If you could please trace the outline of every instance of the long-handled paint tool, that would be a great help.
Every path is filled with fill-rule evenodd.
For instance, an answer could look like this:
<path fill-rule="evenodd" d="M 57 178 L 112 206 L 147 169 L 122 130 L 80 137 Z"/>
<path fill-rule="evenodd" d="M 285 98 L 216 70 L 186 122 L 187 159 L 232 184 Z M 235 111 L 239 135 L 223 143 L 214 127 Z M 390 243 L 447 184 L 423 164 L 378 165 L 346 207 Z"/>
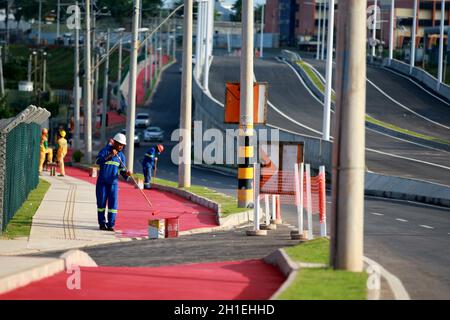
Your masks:
<path fill-rule="evenodd" d="M 131 174 L 130 176 L 134 183 L 140 191 L 146 200 L 152 210 L 152 216 L 156 215 L 155 214 L 155 213 L 158 214 L 155 210 L 152 203 L 151 202 L 140 187 L 136 181 Z M 125 170 L 129 171 L 125 164 L 123 162 L 120 157 L 118 157 L 121 164 L 125 169 Z"/>

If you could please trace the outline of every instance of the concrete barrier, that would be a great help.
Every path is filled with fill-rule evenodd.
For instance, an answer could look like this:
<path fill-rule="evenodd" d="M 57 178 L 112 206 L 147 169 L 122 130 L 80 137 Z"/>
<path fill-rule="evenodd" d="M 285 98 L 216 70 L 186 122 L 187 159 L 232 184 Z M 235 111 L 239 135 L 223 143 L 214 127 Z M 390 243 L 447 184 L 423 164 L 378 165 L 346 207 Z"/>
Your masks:
<path fill-rule="evenodd" d="M 450 187 L 429 182 L 399 177 L 367 172 L 365 176 L 365 194 L 381 197 L 419 202 L 437 205 L 441 206 L 450 207 Z"/>

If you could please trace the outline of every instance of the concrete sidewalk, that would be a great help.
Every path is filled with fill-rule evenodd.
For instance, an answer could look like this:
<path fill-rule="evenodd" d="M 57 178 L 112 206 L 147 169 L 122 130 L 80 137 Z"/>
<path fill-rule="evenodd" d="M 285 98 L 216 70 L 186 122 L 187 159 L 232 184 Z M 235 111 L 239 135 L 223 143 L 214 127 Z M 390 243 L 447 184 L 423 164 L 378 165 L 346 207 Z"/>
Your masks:
<path fill-rule="evenodd" d="M 42 177 L 51 184 L 50 187 L 33 218 L 31 230 L 29 237 L 16 240 L 0 240 L 0 255 L 17 255 L 33 253 L 42 251 L 61 250 L 84 247 L 92 245 L 110 243 L 119 241 L 112 232 L 102 231 L 98 230 L 96 211 L 95 185 L 68 176 L 62 177 L 56 177 L 48 176 L 45 171 Z"/>

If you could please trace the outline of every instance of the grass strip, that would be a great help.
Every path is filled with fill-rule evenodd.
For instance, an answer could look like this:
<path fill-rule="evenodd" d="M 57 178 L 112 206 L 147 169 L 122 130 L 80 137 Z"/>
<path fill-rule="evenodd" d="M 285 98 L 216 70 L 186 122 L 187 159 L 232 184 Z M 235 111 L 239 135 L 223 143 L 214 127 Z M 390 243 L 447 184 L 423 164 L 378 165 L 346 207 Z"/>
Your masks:
<path fill-rule="evenodd" d="M 16 213 L 13 218 L 9 223 L 6 230 L 4 235 L 9 239 L 20 237 L 28 237 L 30 234 L 33 216 L 34 216 L 51 184 L 40 178 L 38 185 L 35 189 L 30 192 L 26 200 L 19 209 Z"/>

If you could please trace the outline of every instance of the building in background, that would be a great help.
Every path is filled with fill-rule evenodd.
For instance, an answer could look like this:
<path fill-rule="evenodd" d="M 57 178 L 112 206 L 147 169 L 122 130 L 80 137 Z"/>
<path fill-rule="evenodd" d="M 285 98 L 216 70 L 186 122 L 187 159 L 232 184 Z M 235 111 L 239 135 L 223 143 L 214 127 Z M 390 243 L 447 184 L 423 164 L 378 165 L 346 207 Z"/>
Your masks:
<path fill-rule="evenodd" d="M 279 34 L 280 42 L 281 45 L 287 45 L 298 46 L 303 45 L 312 47 L 316 45 L 319 24 L 323 16 L 326 28 L 328 11 L 320 10 L 321 5 L 322 9 L 329 0 L 267 0 L 265 15 L 265 32 Z M 440 26 L 440 20 L 441 0 L 419 0 L 417 35 L 416 43 L 421 46 L 430 48 L 438 43 L 438 35 L 430 28 Z M 414 0 L 395 0 L 395 8 L 394 45 L 395 49 L 405 49 L 410 46 L 411 35 L 413 16 Z M 377 2 L 380 11 L 378 15 L 377 34 L 377 38 L 386 48 L 389 43 L 390 15 L 391 0 L 378 0 Z M 446 0 L 445 13 L 445 25 L 448 25 L 450 20 L 450 0 Z M 374 4 L 373 0 L 367 2 L 368 7 Z M 336 10 L 338 10 L 338 0 L 335 0 L 336 6 Z M 368 34 L 371 35 L 372 31 L 368 29 Z M 427 34 L 427 39 L 423 39 L 425 34 Z M 337 20 L 335 16 L 335 24 Z"/>

